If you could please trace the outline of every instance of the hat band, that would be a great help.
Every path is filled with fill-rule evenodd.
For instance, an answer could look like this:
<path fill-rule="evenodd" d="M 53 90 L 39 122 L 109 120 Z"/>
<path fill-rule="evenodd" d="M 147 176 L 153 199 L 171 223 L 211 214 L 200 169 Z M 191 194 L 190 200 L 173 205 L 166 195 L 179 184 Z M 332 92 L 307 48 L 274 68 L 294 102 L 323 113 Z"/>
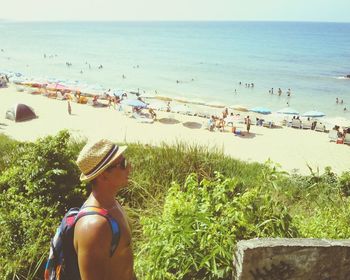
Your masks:
<path fill-rule="evenodd" d="M 91 175 L 96 172 L 104 166 L 115 154 L 118 150 L 120 148 L 116 145 L 113 145 L 113 146 L 101 161 L 91 170 L 87 173 L 84 175 L 87 176 Z"/>

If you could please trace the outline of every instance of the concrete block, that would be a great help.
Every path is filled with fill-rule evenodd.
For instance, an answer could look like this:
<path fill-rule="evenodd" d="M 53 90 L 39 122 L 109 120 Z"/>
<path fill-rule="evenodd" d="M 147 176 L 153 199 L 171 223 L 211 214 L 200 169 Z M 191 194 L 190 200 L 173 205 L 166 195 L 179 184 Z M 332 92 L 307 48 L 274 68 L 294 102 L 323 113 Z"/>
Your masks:
<path fill-rule="evenodd" d="M 350 280 L 350 240 L 334 240 L 312 239 L 268 239 L 255 239 L 238 241 L 233 264 L 234 266 L 233 279 L 238 280 L 322 280 Z"/>

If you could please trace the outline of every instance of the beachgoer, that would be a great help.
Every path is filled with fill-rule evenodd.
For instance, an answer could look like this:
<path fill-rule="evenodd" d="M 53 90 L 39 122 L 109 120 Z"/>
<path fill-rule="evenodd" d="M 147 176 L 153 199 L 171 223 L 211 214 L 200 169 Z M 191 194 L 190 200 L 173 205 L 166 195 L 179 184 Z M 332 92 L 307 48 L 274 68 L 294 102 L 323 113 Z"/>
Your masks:
<path fill-rule="evenodd" d="M 166 112 L 170 112 L 171 111 L 170 102 L 167 103 Z"/>
<path fill-rule="evenodd" d="M 278 96 L 281 96 L 282 92 L 281 88 L 279 88 L 278 91 Z"/>
<path fill-rule="evenodd" d="M 341 99 L 340 104 L 343 104 L 343 102 L 344 104 L 343 99 Z"/>
<path fill-rule="evenodd" d="M 92 101 L 93 105 L 96 105 L 94 106 L 98 105 L 98 96 L 96 95 L 94 96 Z"/>
<path fill-rule="evenodd" d="M 74 231 L 74 251 L 71 259 L 74 267 L 75 275 L 68 275 L 75 279 L 126 279 L 131 280 L 136 278 L 133 271 L 133 255 L 131 245 L 131 230 L 129 224 L 127 215 L 119 202 L 115 198 L 121 189 L 127 186 L 128 182 L 128 177 L 131 170 L 131 166 L 127 161 L 124 155 L 127 146 L 119 146 L 110 141 L 105 139 L 101 139 L 87 144 L 80 153 L 76 163 L 82 173 L 80 177 L 80 181 L 91 183 L 92 187 L 91 193 L 85 202 L 82 207 L 86 206 L 99 208 L 107 212 L 109 216 L 117 222 L 120 234 L 120 238 L 114 252 L 111 248 L 112 231 L 109 222 L 106 218 L 99 215 L 88 215 L 84 216 L 77 221 Z"/>
<path fill-rule="evenodd" d="M 70 116 L 72 112 L 71 107 L 70 100 L 68 100 L 68 112 Z"/>
<path fill-rule="evenodd" d="M 347 111 L 347 109 L 345 106 L 343 110 L 345 111 L 343 112 Z"/>
<path fill-rule="evenodd" d="M 246 126 L 248 135 L 250 132 L 251 120 L 249 116 L 247 116 L 246 121 Z"/>
<path fill-rule="evenodd" d="M 225 119 L 228 115 L 228 108 L 225 108 L 225 109 L 222 114 L 223 115 L 223 119 Z"/>
<path fill-rule="evenodd" d="M 225 124 L 225 122 L 223 118 L 219 119 L 220 118 L 216 119 L 216 123 L 215 125 L 218 130 L 219 128 L 219 131 L 224 132 Z"/>
<path fill-rule="evenodd" d="M 338 96 L 336 99 L 336 104 L 340 103 L 339 102 Z"/>
<path fill-rule="evenodd" d="M 237 135 L 244 136 L 244 135 L 243 131 L 242 131 L 238 129 L 234 126 L 233 126 L 231 130 L 234 135 L 236 136 Z"/>
<path fill-rule="evenodd" d="M 271 88 L 271 94 L 274 94 L 274 88 Z"/>
<path fill-rule="evenodd" d="M 151 108 L 149 108 L 149 112 L 153 120 L 156 120 L 157 115 L 156 115 L 155 111 Z"/>
<path fill-rule="evenodd" d="M 208 121 L 208 127 L 209 131 L 214 131 L 215 125 L 215 118 L 213 114 L 210 119 Z"/>

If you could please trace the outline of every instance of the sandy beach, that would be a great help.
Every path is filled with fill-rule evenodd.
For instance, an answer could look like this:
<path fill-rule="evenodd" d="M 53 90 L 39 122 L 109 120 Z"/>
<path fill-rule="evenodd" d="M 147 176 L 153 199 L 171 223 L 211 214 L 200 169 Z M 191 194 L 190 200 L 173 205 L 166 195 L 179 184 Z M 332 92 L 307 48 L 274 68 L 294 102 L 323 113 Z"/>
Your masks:
<path fill-rule="evenodd" d="M 18 92 L 12 84 L 9 88 L 0 89 L 1 102 L 0 107 L 0 131 L 5 134 L 17 140 L 33 141 L 39 137 L 54 134 L 63 129 L 69 129 L 74 135 L 88 138 L 99 137 L 105 137 L 118 142 L 136 142 L 153 145 L 158 145 L 163 142 L 170 144 L 177 142 L 181 142 L 206 146 L 210 148 L 215 148 L 234 158 L 250 162 L 258 162 L 262 163 L 269 159 L 280 164 L 285 171 L 296 171 L 302 174 L 309 174 L 308 165 L 314 169 L 319 168 L 321 172 L 328 165 L 337 173 L 350 170 L 350 146 L 329 142 L 328 134 L 309 130 L 294 129 L 287 127 L 272 129 L 262 127 L 252 126 L 250 135 L 242 137 L 233 135 L 228 127 L 227 132 L 211 132 L 203 128 L 203 124 L 208 121 L 204 118 L 164 112 L 157 112 L 158 119 L 173 118 L 179 121 L 175 125 L 157 121 L 152 124 L 140 123 L 124 114 L 111 108 L 95 108 L 91 106 L 72 102 L 72 115 L 68 115 L 67 101 L 54 100 L 40 95 L 32 95 L 25 92 Z M 39 118 L 29 121 L 16 123 L 5 118 L 6 110 L 17 103 L 23 103 L 33 107 Z M 193 122 L 202 128 L 190 128 L 183 125 L 187 122 Z M 237 128 L 245 130 L 245 126 L 242 124 Z M 246 115 L 250 113 L 242 113 Z"/>

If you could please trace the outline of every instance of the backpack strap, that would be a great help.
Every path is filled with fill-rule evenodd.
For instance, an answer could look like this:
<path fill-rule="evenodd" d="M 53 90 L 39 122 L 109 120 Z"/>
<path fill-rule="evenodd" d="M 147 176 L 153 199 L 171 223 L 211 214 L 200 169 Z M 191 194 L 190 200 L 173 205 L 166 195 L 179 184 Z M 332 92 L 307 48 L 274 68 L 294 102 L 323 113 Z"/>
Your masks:
<path fill-rule="evenodd" d="M 94 206 L 83 206 L 75 218 L 74 224 L 75 223 L 81 218 L 88 215 L 99 215 L 106 218 L 109 223 L 110 226 L 112 231 L 112 238 L 110 252 L 110 257 L 113 255 L 118 245 L 120 237 L 120 230 L 118 222 L 110 215 L 106 209 Z"/>
<path fill-rule="evenodd" d="M 50 244 L 50 250 L 49 257 L 46 264 L 45 268 L 44 279 L 47 280 L 55 279 L 59 280 L 61 277 L 61 271 L 63 264 L 64 257 L 63 254 L 63 242 L 64 236 L 69 229 L 74 225 L 76 215 L 79 213 L 80 208 L 71 208 L 65 215 L 61 222 L 60 226 L 58 227 L 54 236 Z"/>

